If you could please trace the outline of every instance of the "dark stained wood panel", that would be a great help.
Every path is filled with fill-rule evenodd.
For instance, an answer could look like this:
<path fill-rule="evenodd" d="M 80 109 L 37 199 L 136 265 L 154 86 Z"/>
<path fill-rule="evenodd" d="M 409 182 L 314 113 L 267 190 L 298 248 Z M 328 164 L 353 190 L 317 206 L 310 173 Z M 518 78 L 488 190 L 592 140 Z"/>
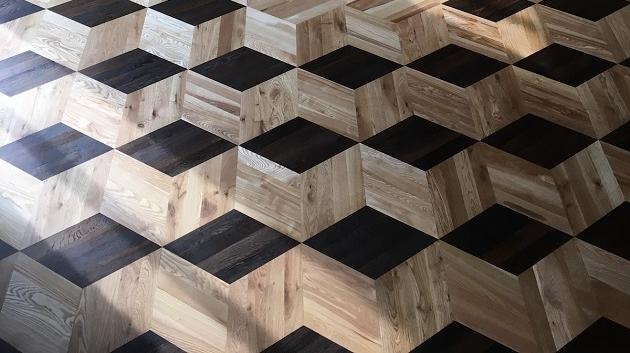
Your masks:
<path fill-rule="evenodd" d="M 165 14 L 184 22 L 195 26 L 234 11 L 245 6 L 229 0 L 169 0 L 153 6 L 151 8 L 157 11 Z"/>
<path fill-rule="evenodd" d="M 237 211 L 234 210 L 169 244 L 165 248 L 228 283 L 232 283 L 252 271 L 287 251 L 298 244 L 298 242 Z"/>
<path fill-rule="evenodd" d="M 34 4 L 24 0 L 0 0 L 0 24 L 6 23 L 14 20 L 38 12 L 44 9 Z"/>
<path fill-rule="evenodd" d="M 594 323 L 581 333 L 573 340 L 559 350 L 558 353 L 590 353 L 594 352 L 601 353 L 623 353 L 627 352 L 630 345 L 630 329 L 606 318 L 601 318 Z"/>
<path fill-rule="evenodd" d="M 59 123 L 0 148 L 0 158 L 41 180 L 44 180 L 81 164 L 111 150 L 111 148 L 61 123 Z"/>
<path fill-rule="evenodd" d="M 99 25 L 143 9 L 144 7 L 134 2 L 127 0 L 72 0 L 50 8 L 49 10 L 89 27 L 95 27 Z"/>
<path fill-rule="evenodd" d="M 558 248 L 570 239 L 570 236 L 500 205 L 494 205 L 466 223 L 456 229 L 442 238 L 443 241 L 475 256 L 491 264 L 515 275 L 519 275 Z"/>
<path fill-rule="evenodd" d="M 290 70 L 294 67 L 281 61 L 246 47 L 242 47 L 224 55 L 193 68 L 191 70 L 202 75 L 239 91 L 244 91 Z"/>
<path fill-rule="evenodd" d="M 72 70 L 30 51 L 27 51 L 15 56 L 0 61 L 0 92 L 8 96 L 13 96 L 62 77 L 72 73 Z"/>
<path fill-rule="evenodd" d="M 516 352 L 457 322 L 453 322 L 431 337 L 426 341 L 410 352 L 412 353 L 508 353 Z"/>
<path fill-rule="evenodd" d="M 399 68 L 399 64 L 393 62 L 352 46 L 345 46 L 326 55 L 300 66 L 300 68 L 351 89 L 356 89 L 385 75 Z"/>
<path fill-rule="evenodd" d="M 185 351 L 158 335 L 152 331 L 148 331 L 113 351 L 111 353 L 185 353 Z"/>
<path fill-rule="evenodd" d="M 621 62 L 621 66 L 622 65 L 629 67 L 630 67 L 630 58 L 626 59 L 625 61 Z"/>
<path fill-rule="evenodd" d="M 24 250 L 25 254 L 59 274 L 79 287 L 83 288 L 149 254 L 159 248 L 159 246 L 101 214 L 97 214 L 78 224 L 56 234 Z"/>
<path fill-rule="evenodd" d="M 625 202 L 619 206 L 578 235 L 578 238 L 590 243 L 611 253 L 630 261 L 630 203 Z"/>
<path fill-rule="evenodd" d="M 485 56 L 464 48 L 451 44 L 419 59 L 409 64 L 408 67 L 452 84 L 465 88 L 507 67 L 508 65 L 500 61 Z"/>
<path fill-rule="evenodd" d="M 539 4 L 546 6 L 586 19 L 593 21 L 598 21 L 607 16 L 629 5 L 628 1 L 620 0 L 600 0 L 596 1 L 586 0 L 543 0 Z"/>
<path fill-rule="evenodd" d="M 15 253 L 17 250 L 12 247 L 1 240 L 0 241 L 0 260 L 9 256 Z"/>
<path fill-rule="evenodd" d="M 427 170 L 448 159 L 476 142 L 475 140 L 417 116 L 413 116 L 397 124 L 362 142 L 366 145 L 420 169 Z"/>
<path fill-rule="evenodd" d="M 166 60 L 144 51 L 140 49 L 136 49 L 123 54 L 90 67 L 81 71 L 83 74 L 124 93 L 132 93 L 181 72 L 186 70 L 185 69 Z"/>
<path fill-rule="evenodd" d="M 241 145 L 242 147 L 292 170 L 296 172 L 301 173 L 311 168 L 356 144 L 352 140 L 298 117 L 271 130 Z"/>
<path fill-rule="evenodd" d="M 377 211 L 369 207 L 364 207 L 304 242 L 305 244 L 354 269 L 371 278 L 375 279 L 387 272 L 433 243 L 435 239 L 428 235 Z"/>
<path fill-rule="evenodd" d="M 521 68 L 560 82 L 564 83 L 570 86 L 576 87 L 591 79 L 614 66 L 614 63 L 584 53 L 574 49 L 557 44 L 551 44 L 551 45 L 517 62 L 514 65 Z"/>
<path fill-rule="evenodd" d="M 450 0 L 443 3 L 445 5 L 459 10 L 485 19 L 490 21 L 497 22 L 502 20 L 535 4 L 533 2 L 526 0 Z"/>
<path fill-rule="evenodd" d="M 131 142 L 119 148 L 120 151 L 170 176 L 175 176 L 204 162 L 234 147 L 234 144 L 182 120 L 179 120 L 152 133 Z"/>
<path fill-rule="evenodd" d="M 606 142 L 615 146 L 623 149 L 630 152 L 630 123 L 627 123 L 613 131 L 602 139 L 602 141 Z"/>
<path fill-rule="evenodd" d="M 302 326 L 282 339 L 263 351 L 263 353 L 346 353 L 351 352 L 320 335 L 316 332 L 304 326 Z"/>
<path fill-rule="evenodd" d="M 546 168 L 551 169 L 590 145 L 596 140 L 533 115 L 527 115 L 484 139 L 484 142 Z"/>

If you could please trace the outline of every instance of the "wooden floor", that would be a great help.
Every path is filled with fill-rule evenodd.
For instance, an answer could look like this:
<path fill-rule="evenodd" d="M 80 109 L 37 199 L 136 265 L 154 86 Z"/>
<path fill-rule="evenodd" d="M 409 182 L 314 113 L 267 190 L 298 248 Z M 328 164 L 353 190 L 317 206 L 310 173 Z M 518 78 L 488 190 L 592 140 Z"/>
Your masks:
<path fill-rule="evenodd" d="M 630 0 L 0 0 L 0 353 L 129 352 L 259 353 L 327 352 L 446 353 L 550 352 L 627 353 L 630 348 Z"/>

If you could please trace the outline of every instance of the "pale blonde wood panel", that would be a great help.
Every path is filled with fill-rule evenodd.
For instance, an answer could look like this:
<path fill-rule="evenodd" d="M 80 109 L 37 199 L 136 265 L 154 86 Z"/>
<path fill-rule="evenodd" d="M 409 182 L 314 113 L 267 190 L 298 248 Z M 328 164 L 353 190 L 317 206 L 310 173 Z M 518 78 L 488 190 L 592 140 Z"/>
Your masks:
<path fill-rule="evenodd" d="M 33 36 L 42 17 L 45 12 L 41 11 L 11 21 L 0 24 L 0 61 L 30 49 Z"/>

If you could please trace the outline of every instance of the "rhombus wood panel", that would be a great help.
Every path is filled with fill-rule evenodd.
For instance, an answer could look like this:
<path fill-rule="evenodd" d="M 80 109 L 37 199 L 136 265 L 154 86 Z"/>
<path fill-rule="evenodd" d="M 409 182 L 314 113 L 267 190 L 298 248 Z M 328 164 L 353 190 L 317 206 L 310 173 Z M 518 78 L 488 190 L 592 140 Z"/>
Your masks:
<path fill-rule="evenodd" d="M 630 346 L 630 0 L 0 0 L 0 353 L 334 353 L 499 353 L 627 353 Z"/>

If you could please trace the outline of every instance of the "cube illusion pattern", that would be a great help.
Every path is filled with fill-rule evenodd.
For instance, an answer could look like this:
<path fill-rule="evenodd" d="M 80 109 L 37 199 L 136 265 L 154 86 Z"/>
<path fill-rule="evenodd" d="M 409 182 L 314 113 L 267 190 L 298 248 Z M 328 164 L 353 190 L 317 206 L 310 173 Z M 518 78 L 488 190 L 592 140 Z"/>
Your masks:
<path fill-rule="evenodd" d="M 383 0 L 0 0 L 0 352 L 420 352 L 627 352 L 630 342 L 630 2 L 623 0 Z"/>

